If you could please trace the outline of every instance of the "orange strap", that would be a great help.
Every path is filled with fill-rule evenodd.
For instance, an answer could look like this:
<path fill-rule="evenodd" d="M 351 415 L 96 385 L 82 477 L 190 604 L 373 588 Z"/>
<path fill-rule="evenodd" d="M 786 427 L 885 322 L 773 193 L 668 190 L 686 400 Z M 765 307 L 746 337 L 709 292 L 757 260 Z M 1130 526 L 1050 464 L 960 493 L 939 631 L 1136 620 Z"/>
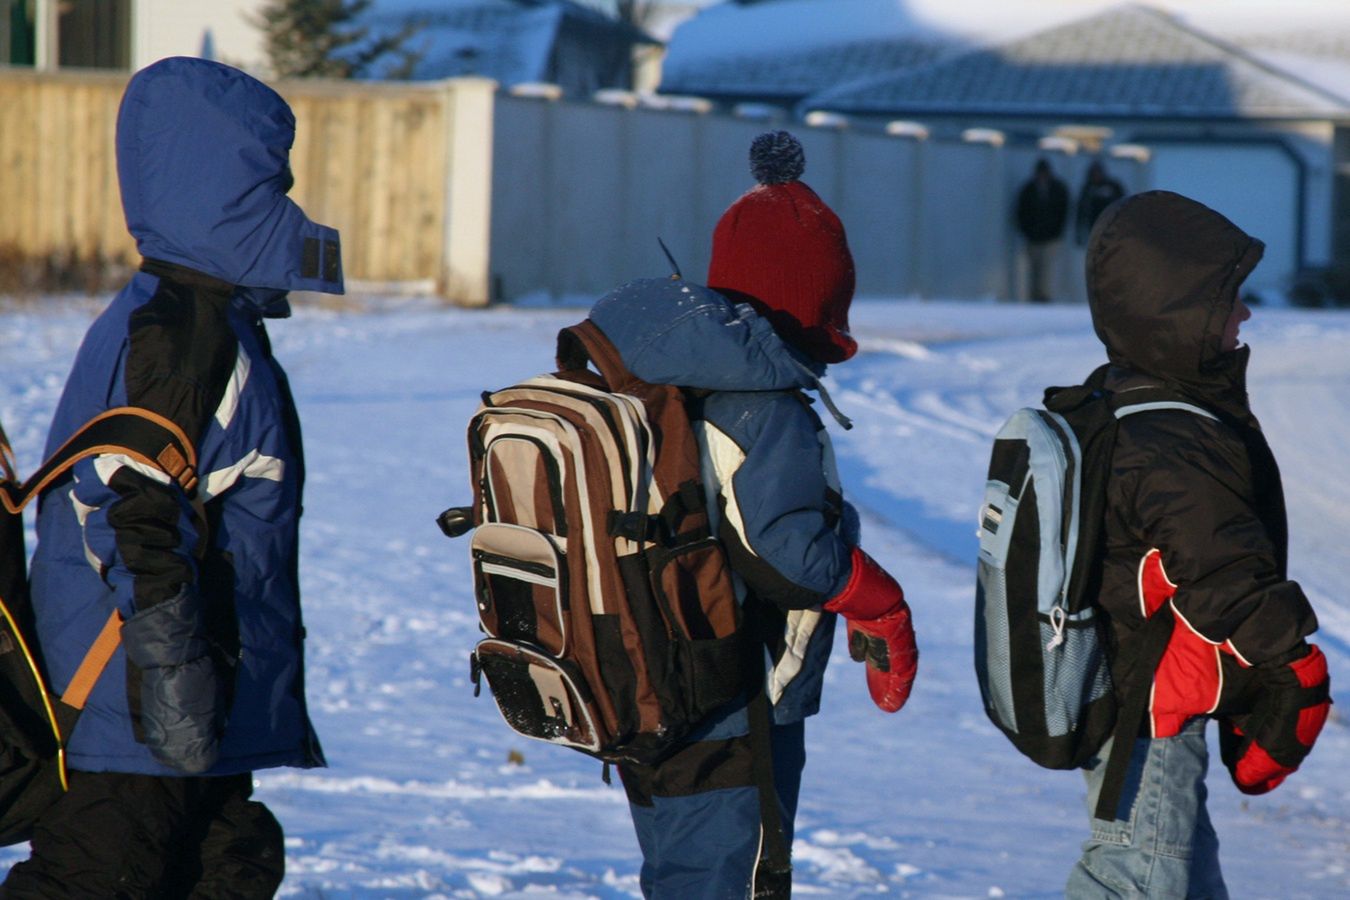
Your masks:
<path fill-rule="evenodd" d="M 122 617 L 115 610 L 110 616 L 80 665 L 61 698 L 62 702 L 73 708 L 82 709 L 93 687 L 105 668 L 120 642 L 120 632 L 122 625 Z"/>
<path fill-rule="evenodd" d="M 19 484 L 6 451 L 4 467 L 6 479 L 0 480 L 0 503 L 9 513 L 18 514 L 31 499 L 39 494 L 82 459 L 103 454 L 117 453 L 126 455 L 145 465 L 158 468 L 180 484 L 188 496 L 194 496 L 197 485 L 196 452 L 190 440 L 174 422 L 159 414 L 138 407 L 119 407 L 104 412 L 89 420 L 40 466 L 26 482 Z M 8 452 L 8 446 L 0 431 L 0 441 Z"/>
<path fill-rule="evenodd" d="M 0 475 L 9 481 L 17 483 L 19 480 L 17 474 L 17 466 L 14 459 L 11 444 L 2 426 L 0 426 Z"/>

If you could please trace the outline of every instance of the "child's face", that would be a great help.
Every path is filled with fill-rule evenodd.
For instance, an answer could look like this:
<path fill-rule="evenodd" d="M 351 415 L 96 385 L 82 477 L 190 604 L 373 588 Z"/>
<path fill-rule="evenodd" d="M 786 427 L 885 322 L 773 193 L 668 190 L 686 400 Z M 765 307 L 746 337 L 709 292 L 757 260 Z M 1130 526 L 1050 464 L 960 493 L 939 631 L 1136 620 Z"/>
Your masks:
<path fill-rule="evenodd" d="M 1239 331 L 1241 323 L 1249 319 L 1253 315 L 1240 296 L 1235 298 L 1231 313 L 1226 323 L 1221 341 L 1221 350 L 1227 352 L 1237 349 L 1239 341 Z"/>

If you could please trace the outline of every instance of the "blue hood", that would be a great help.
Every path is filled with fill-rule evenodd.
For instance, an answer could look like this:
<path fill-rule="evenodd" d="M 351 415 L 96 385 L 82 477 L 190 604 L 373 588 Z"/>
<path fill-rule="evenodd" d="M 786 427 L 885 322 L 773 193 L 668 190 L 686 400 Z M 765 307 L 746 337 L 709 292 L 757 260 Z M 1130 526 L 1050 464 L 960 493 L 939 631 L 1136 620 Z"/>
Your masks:
<path fill-rule="evenodd" d="M 290 107 L 275 91 L 240 70 L 206 60 L 175 56 L 155 63 L 137 73 L 128 85 L 119 110 L 116 139 L 118 172 L 126 221 L 143 257 L 182 265 L 239 286 L 277 290 L 302 290 L 343 293 L 339 232 L 311 221 L 286 193 L 290 183 L 289 155 L 296 124 Z"/>
<path fill-rule="evenodd" d="M 631 373 L 648 382 L 711 390 L 752 391 L 816 387 L 825 367 L 796 352 L 777 335 L 769 321 L 756 313 L 748 304 L 735 305 L 711 289 L 681 279 L 641 279 L 622 285 L 598 300 L 588 316 L 614 344 Z"/>

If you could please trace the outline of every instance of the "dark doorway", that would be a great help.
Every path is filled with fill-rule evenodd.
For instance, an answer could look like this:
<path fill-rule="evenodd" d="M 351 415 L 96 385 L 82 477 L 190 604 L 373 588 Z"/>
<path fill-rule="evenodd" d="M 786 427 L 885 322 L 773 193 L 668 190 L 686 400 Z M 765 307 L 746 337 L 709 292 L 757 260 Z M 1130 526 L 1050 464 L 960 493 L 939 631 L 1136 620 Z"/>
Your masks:
<path fill-rule="evenodd" d="M 0 63 L 19 66 L 34 66 L 36 61 L 34 5 L 33 0 L 0 0 Z"/>
<path fill-rule="evenodd" d="M 131 0 L 59 0 L 57 8 L 58 22 L 58 66 L 62 68 L 75 67 L 85 68 L 126 69 L 130 68 Z"/>

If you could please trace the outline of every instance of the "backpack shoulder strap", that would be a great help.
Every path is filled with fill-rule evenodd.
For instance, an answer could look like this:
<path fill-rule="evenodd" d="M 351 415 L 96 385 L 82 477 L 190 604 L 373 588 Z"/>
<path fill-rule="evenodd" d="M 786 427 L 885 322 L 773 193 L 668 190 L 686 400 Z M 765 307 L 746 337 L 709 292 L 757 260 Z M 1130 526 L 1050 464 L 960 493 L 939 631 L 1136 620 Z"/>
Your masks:
<path fill-rule="evenodd" d="M 117 453 L 164 472 L 187 492 L 197 516 L 205 519 L 196 491 L 198 485 L 196 450 L 188 436 L 170 419 L 140 407 L 119 407 L 107 411 L 86 422 L 25 481 L 20 482 L 10 443 L 1 426 L 0 429 L 0 504 L 10 516 L 18 516 L 31 500 L 69 471 L 77 462 L 99 454 Z M 47 699 L 47 713 L 58 739 L 58 753 L 80 709 L 120 643 L 121 615 L 114 609 L 73 676 L 56 710 Z M 13 633 L 23 641 L 17 623 L 11 622 Z M 35 665 L 32 653 L 24 646 L 30 665 Z M 64 785 L 65 777 L 63 757 L 59 771 Z"/>
<path fill-rule="evenodd" d="M 1093 816 L 1110 822 L 1117 818 L 1135 738 L 1147 713 L 1153 674 L 1166 650 L 1173 626 L 1172 615 L 1156 614 L 1148 619 L 1144 627 L 1130 639 L 1130 652 L 1135 658 L 1126 682 L 1115 685 L 1120 701 L 1109 753 L 1102 763 L 1105 768 Z M 1109 394 L 1107 400 L 1115 422 L 1134 414 L 1162 410 L 1179 410 L 1219 422 L 1218 416 L 1200 406 L 1179 399 L 1176 393 L 1161 386 L 1149 386 Z"/>
<path fill-rule="evenodd" d="M 608 390 L 621 391 L 633 382 L 639 380 L 625 365 L 618 350 L 604 333 L 589 318 L 577 324 L 564 328 L 559 332 L 557 346 L 557 366 L 563 371 L 583 369 L 591 362 L 604 379 Z"/>
<path fill-rule="evenodd" d="M 109 617 L 70 681 L 60 699 L 62 703 L 74 709 L 82 709 L 89 695 L 120 642 L 120 631 L 123 623 L 120 614 L 114 611 Z"/>
<path fill-rule="evenodd" d="M 1105 768 L 1093 817 L 1107 821 L 1124 818 L 1118 815 L 1120 802 L 1123 795 L 1135 739 L 1139 735 L 1148 711 L 1153 675 L 1167 648 L 1175 623 L 1174 615 L 1160 611 L 1146 620 L 1143 628 L 1129 639 L 1135 658 L 1126 683 L 1115 685 L 1121 700 L 1112 734 L 1111 747 L 1102 764 Z"/>
<path fill-rule="evenodd" d="M 116 453 L 128 456 L 138 462 L 161 470 L 180 485 L 190 497 L 195 497 L 197 485 L 196 452 L 192 442 L 178 426 L 166 417 L 138 407 L 119 407 L 107 411 L 88 421 L 56 451 L 24 483 L 18 481 L 8 440 L 0 429 L 0 444 L 3 448 L 5 479 L 0 485 L 0 502 L 10 514 L 17 514 L 36 496 L 62 476 L 81 460 L 101 454 Z"/>
<path fill-rule="evenodd" d="M 1176 389 L 1161 383 L 1145 383 L 1108 393 L 1110 407 L 1116 419 L 1121 419 L 1133 414 L 1161 410 L 1176 410 L 1183 411 L 1216 421 L 1221 421 L 1220 417 L 1210 410 L 1192 401 Z"/>
<path fill-rule="evenodd" d="M 1116 394 L 1113 398 L 1113 411 L 1116 419 L 1120 419 L 1136 413 L 1161 410 L 1175 410 L 1184 411 L 1216 421 L 1221 421 L 1217 415 L 1197 405 L 1176 399 L 1152 399 L 1125 397 Z"/>

